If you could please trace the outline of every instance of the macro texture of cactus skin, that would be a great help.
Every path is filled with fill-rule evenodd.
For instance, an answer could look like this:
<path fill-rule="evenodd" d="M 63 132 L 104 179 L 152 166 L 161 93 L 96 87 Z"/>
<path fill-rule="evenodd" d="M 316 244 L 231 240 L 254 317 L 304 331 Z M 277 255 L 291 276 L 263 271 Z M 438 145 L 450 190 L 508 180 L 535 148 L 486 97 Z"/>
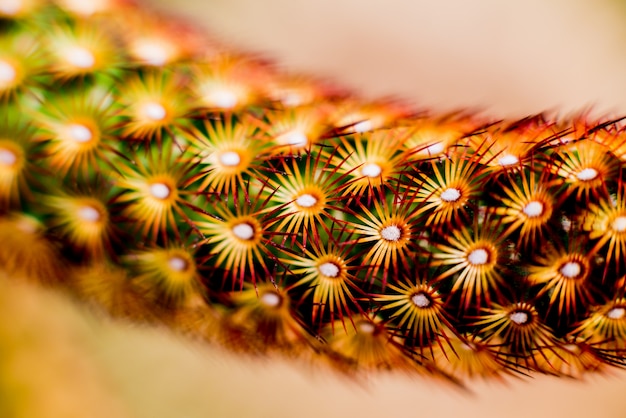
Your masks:
<path fill-rule="evenodd" d="M 0 262 L 7 273 L 30 276 L 45 284 L 63 287 L 115 316 L 165 324 L 181 332 L 248 353 L 279 353 L 331 364 L 342 370 L 401 369 L 456 381 L 471 377 L 535 372 L 574 376 L 625 364 L 626 312 L 626 203 L 623 168 L 626 156 L 626 137 L 618 121 L 589 120 L 584 116 L 559 121 L 540 115 L 517 121 L 492 121 L 469 114 L 434 115 L 390 102 L 367 103 L 350 94 L 308 78 L 282 74 L 254 57 L 231 52 L 203 36 L 123 2 L 105 2 L 89 11 L 70 1 L 53 4 L 33 1 L 2 9 L 0 61 L 0 236 Z"/>

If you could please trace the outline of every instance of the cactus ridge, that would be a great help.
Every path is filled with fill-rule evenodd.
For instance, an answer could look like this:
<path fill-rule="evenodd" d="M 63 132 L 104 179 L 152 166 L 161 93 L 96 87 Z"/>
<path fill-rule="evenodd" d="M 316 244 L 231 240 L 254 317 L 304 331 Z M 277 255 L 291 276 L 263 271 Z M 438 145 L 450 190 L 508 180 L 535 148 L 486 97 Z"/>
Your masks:
<path fill-rule="evenodd" d="M 444 114 L 417 111 L 395 101 L 368 102 L 316 79 L 285 73 L 253 56 L 234 52 L 183 24 L 125 1 L 88 2 L 92 8 L 70 1 L 30 1 L 0 12 L 0 264 L 6 274 L 64 288 L 114 316 L 170 326 L 173 330 L 245 353 L 285 355 L 331 365 L 342 371 L 404 370 L 456 382 L 471 378 L 535 372 L 576 377 L 626 365 L 626 134 L 619 120 L 591 120 L 584 114 L 559 120 L 540 114 L 520 120 L 493 121 L 467 112 Z"/>

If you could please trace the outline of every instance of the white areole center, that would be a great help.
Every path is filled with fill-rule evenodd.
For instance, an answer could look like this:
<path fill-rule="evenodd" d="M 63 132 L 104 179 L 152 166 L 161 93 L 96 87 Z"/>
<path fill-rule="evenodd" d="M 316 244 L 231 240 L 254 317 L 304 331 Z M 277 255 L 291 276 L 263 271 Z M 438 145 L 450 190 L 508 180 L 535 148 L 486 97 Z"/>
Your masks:
<path fill-rule="evenodd" d="M 233 108 L 237 105 L 238 101 L 237 95 L 233 92 L 227 89 L 222 88 L 220 89 L 215 89 L 205 96 L 208 102 L 215 105 L 220 108 L 229 109 Z"/>
<path fill-rule="evenodd" d="M 599 174 L 597 170 L 593 168 L 585 168 L 576 174 L 577 179 L 583 181 L 589 181 L 595 179 L 598 175 Z"/>
<path fill-rule="evenodd" d="M 108 4 L 108 0 L 65 0 L 63 5 L 70 10 L 75 13 L 84 16 L 90 16 L 96 13 L 96 12 L 105 10 Z"/>
<path fill-rule="evenodd" d="M 417 294 L 412 295 L 411 300 L 413 304 L 420 308 L 424 308 L 429 307 L 431 303 L 429 298 L 423 293 L 417 293 Z"/>
<path fill-rule="evenodd" d="M 96 222 L 100 220 L 101 216 L 100 212 L 95 208 L 91 206 L 83 206 L 78 209 L 78 214 L 79 218 L 85 221 L 90 222 Z"/>
<path fill-rule="evenodd" d="M 142 106 L 141 111 L 144 116 L 149 119 L 153 121 L 161 121 L 167 116 L 167 112 L 163 105 L 157 102 L 148 102 Z"/>
<path fill-rule="evenodd" d="M 145 39 L 139 41 L 135 43 L 135 53 L 145 62 L 151 65 L 157 66 L 161 66 L 167 63 L 169 55 L 166 49 L 156 40 Z"/>
<path fill-rule="evenodd" d="M 372 334 L 374 333 L 376 329 L 375 325 L 369 322 L 361 322 L 358 324 L 358 328 L 359 332 L 366 334 Z"/>
<path fill-rule="evenodd" d="M 483 265 L 487 263 L 489 259 L 489 253 L 484 249 L 480 248 L 472 251 L 470 253 L 467 257 L 468 262 L 473 265 Z"/>
<path fill-rule="evenodd" d="M 303 146 L 307 145 L 308 141 L 307 136 L 303 133 L 299 131 L 293 131 L 291 132 L 285 133 L 282 137 L 286 144 L 294 146 Z"/>
<path fill-rule="evenodd" d="M 359 133 L 361 133 L 369 131 L 373 129 L 373 123 L 369 120 L 365 120 L 355 124 L 353 127 L 354 132 Z"/>
<path fill-rule="evenodd" d="M 626 230 L 626 216 L 620 216 L 615 218 L 611 225 L 611 228 L 616 232 L 625 232 Z"/>
<path fill-rule="evenodd" d="M 430 155 L 437 155 L 443 153 L 445 150 L 444 143 L 442 142 L 438 142 L 436 143 L 431 145 L 426 148 L 426 152 Z"/>
<path fill-rule="evenodd" d="M 71 124 L 69 127 L 69 133 L 71 137 L 75 142 L 80 143 L 87 143 L 93 139 L 93 134 L 91 130 L 86 126 L 79 124 Z"/>
<path fill-rule="evenodd" d="M 475 344 L 471 342 L 466 342 L 468 343 L 461 343 L 460 346 L 463 350 L 470 351 L 476 351 L 476 346 Z"/>
<path fill-rule="evenodd" d="M 254 228 L 249 224 L 244 222 L 233 226 L 232 231 L 234 235 L 238 238 L 242 240 L 249 240 L 253 238 L 254 234 Z"/>
<path fill-rule="evenodd" d="M 616 320 L 624 318 L 626 314 L 626 309 L 625 309 L 621 307 L 615 307 L 608 311 L 606 315 L 608 318 Z"/>
<path fill-rule="evenodd" d="M 151 185 L 150 186 L 150 194 L 155 198 L 163 200 L 169 197 L 171 192 L 170 188 L 165 184 L 161 183 L 155 183 Z"/>
<path fill-rule="evenodd" d="M 442 200 L 446 202 L 454 202 L 458 200 L 461 196 L 461 195 L 460 191 L 456 188 L 446 188 L 440 195 L 441 200 Z"/>
<path fill-rule="evenodd" d="M 267 292 L 262 295 L 261 294 L 260 300 L 262 304 L 268 307 L 274 308 L 279 306 L 281 302 L 281 296 L 274 292 Z"/>
<path fill-rule="evenodd" d="M 234 167 L 239 165 L 241 161 L 241 157 L 240 156 L 237 152 L 233 151 L 226 151 L 219 156 L 219 160 L 222 165 L 225 166 L 230 167 Z"/>
<path fill-rule="evenodd" d="M 378 164 L 372 163 L 367 163 L 362 166 L 361 170 L 361 174 L 364 176 L 372 178 L 378 177 L 382 173 L 382 169 Z"/>
<path fill-rule="evenodd" d="M 401 231 L 399 227 L 395 225 L 389 225 L 381 230 L 380 234 L 383 239 L 389 241 L 397 241 L 400 239 L 401 235 Z"/>
<path fill-rule="evenodd" d="M 0 11 L 5 14 L 11 16 L 15 15 L 22 9 L 23 5 L 23 0 L 4 0 L 0 2 Z"/>
<path fill-rule="evenodd" d="M 0 165 L 7 166 L 7 167 L 12 166 L 17 162 L 17 157 L 14 152 L 13 152 L 9 150 L 0 148 Z"/>
<path fill-rule="evenodd" d="M 574 278 L 580 275 L 582 269 L 580 263 L 571 261 L 566 263 L 559 270 L 562 275 L 567 278 Z"/>
<path fill-rule="evenodd" d="M 499 158 L 498 163 L 502 166 L 504 167 L 514 165 L 519 163 L 519 158 L 514 155 L 510 154 L 506 154 Z"/>
<path fill-rule="evenodd" d="M 171 256 L 168 261 L 168 265 L 170 269 L 177 272 L 181 272 L 187 269 L 188 264 L 186 260 L 183 258 L 179 256 Z"/>
<path fill-rule="evenodd" d="M 94 66 L 96 61 L 95 57 L 92 52 L 85 48 L 80 46 L 75 46 L 70 48 L 64 55 L 66 60 L 72 65 L 78 68 L 83 69 L 88 69 Z"/>
<path fill-rule="evenodd" d="M 319 274 L 320 273 L 324 276 L 332 278 L 336 278 L 338 275 L 340 271 L 339 267 L 335 264 L 331 262 L 327 262 L 322 264 L 318 267 Z"/>
<path fill-rule="evenodd" d="M 524 205 L 523 211 L 526 216 L 530 218 L 532 218 L 540 216 L 543 214 L 543 205 L 541 202 L 537 201 L 530 201 L 525 207 Z"/>
<path fill-rule="evenodd" d="M 527 323 L 529 318 L 527 313 L 522 311 L 517 311 L 510 313 L 509 317 L 511 321 L 519 325 L 521 325 Z"/>
<path fill-rule="evenodd" d="M 317 202 L 318 201 L 313 195 L 306 193 L 305 193 L 301 195 L 296 199 L 296 204 L 301 207 L 306 208 L 310 208 L 314 206 Z"/>
<path fill-rule="evenodd" d="M 17 77 L 17 70 L 10 63 L 0 59 L 0 84 L 9 84 L 15 81 Z"/>
<path fill-rule="evenodd" d="M 302 104 L 303 100 L 300 94 L 299 94 L 295 92 L 289 91 L 288 92 L 284 92 L 280 98 L 280 100 L 283 104 L 284 105 L 288 107 L 294 107 L 298 106 Z"/>

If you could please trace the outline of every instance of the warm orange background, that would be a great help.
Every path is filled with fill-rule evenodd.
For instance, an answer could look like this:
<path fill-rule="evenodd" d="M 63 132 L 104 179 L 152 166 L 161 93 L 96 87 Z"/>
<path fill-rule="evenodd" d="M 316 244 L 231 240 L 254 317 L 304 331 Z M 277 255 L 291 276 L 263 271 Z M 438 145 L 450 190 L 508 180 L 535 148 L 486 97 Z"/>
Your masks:
<path fill-rule="evenodd" d="M 506 384 L 477 382 L 472 396 L 422 379 L 382 374 L 360 384 L 329 373 L 276 360 L 258 361 L 231 356 L 216 349 L 172 338 L 167 332 L 113 322 L 93 316 L 62 296 L 0 279 L 0 416 L 33 418 L 46 417 L 187 417 L 419 417 L 587 417 L 622 418 L 626 415 L 626 373 L 593 377 L 584 383 L 544 376 Z M 523 115 L 548 109 L 570 111 L 594 104 L 600 113 L 626 113 L 626 13 L 618 3 L 601 0 L 443 1 L 265 0 L 153 0 L 169 10 L 185 13 L 236 45 L 269 53 L 288 67 L 326 75 L 371 96 L 394 93 L 425 106 L 447 109 L 468 106 L 485 109 L 490 116 Z"/>
<path fill-rule="evenodd" d="M 626 113 L 626 2 L 619 0 L 230 0 L 150 0 L 166 10 L 176 11 L 209 28 L 225 41 L 256 51 L 264 52 L 289 68 L 328 76 L 372 97 L 394 94 L 431 108 L 450 109 L 460 106 L 487 109 L 490 115 L 522 117 L 545 110 L 573 111 L 593 104 L 602 112 Z"/>

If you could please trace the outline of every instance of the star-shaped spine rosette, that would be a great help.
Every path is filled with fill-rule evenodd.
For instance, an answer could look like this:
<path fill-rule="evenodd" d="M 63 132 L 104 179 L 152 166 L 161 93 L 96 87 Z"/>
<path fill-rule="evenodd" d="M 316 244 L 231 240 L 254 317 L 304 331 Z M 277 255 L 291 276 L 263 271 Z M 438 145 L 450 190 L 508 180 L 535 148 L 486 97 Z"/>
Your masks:
<path fill-rule="evenodd" d="M 589 116 L 584 114 L 578 114 L 569 119 L 554 121 L 550 122 L 554 135 L 549 139 L 548 143 L 549 147 L 555 148 L 568 147 L 568 144 L 574 144 L 582 140 L 584 143 L 589 138 L 592 131 L 597 128 L 597 123 L 593 122 L 590 122 Z"/>
<path fill-rule="evenodd" d="M 56 80 L 64 83 L 88 77 L 94 77 L 105 85 L 113 81 L 119 73 L 124 60 L 121 46 L 119 41 L 109 28 L 104 25 L 98 25 L 92 20 L 77 20 L 72 22 L 60 23 L 51 27 L 45 37 L 52 62 L 50 66 L 50 72 Z"/>
<path fill-rule="evenodd" d="M 412 110 L 403 103 L 390 101 L 386 101 L 367 103 L 361 103 L 353 98 L 347 97 L 329 107 L 328 120 L 333 127 L 336 134 L 341 136 L 355 134 L 360 134 L 377 131 L 383 128 L 388 128 L 403 118 L 411 115 Z"/>
<path fill-rule="evenodd" d="M 590 308 L 590 314 L 583 320 L 578 325 L 571 333 L 587 341 L 599 344 L 602 347 L 612 350 L 617 350 L 622 353 L 626 348 L 626 298 L 619 296 L 607 301 L 603 304 L 595 305 Z"/>
<path fill-rule="evenodd" d="M 292 242 L 301 237 L 302 244 L 306 246 L 309 239 L 320 240 L 322 235 L 328 236 L 330 223 L 338 221 L 333 217 L 333 213 L 341 213 L 346 210 L 342 200 L 341 190 L 350 179 L 349 173 L 339 174 L 337 168 L 330 165 L 330 160 L 322 158 L 321 153 L 312 151 L 300 158 L 292 157 L 281 157 L 275 165 L 275 176 L 268 181 L 271 188 L 265 191 L 271 195 L 270 204 L 266 211 L 275 211 L 278 215 L 272 229 L 285 233 L 284 242 L 291 236 Z"/>
<path fill-rule="evenodd" d="M 71 247 L 72 253 L 78 255 L 81 262 L 94 261 L 102 261 L 108 258 L 115 257 L 113 245 L 119 238 L 110 209 L 110 200 L 106 198 L 107 191 L 106 187 L 92 191 L 80 191 L 71 193 L 61 192 L 50 195 L 38 196 L 47 209 L 49 214 L 48 226 L 52 234 L 60 236 L 67 245 Z"/>
<path fill-rule="evenodd" d="M 547 312 L 556 309 L 559 316 L 559 325 L 563 322 L 582 309 L 593 302 L 591 290 L 592 258 L 584 252 L 584 243 L 579 239 L 572 239 L 567 247 L 559 246 L 550 246 L 537 252 L 531 265 L 527 267 L 529 273 L 527 279 L 530 284 L 541 286 L 535 294 L 538 299 L 544 296 L 549 296 Z"/>
<path fill-rule="evenodd" d="M 597 203 L 590 203 L 581 216 L 581 228 L 588 232 L 590 240 L 597 240 L 591 251 L 593 253 L 605 259 L 606 261 L 603 277 L 606 277 L 611 267 L 618 274 L 624 273 L 626 269 L 626 186 L 621 178 L 618 183 L 617 192 L 614 196 L 602 199 Z"/>
<path fill-rule="evenodd" d="M 42 145 L 42 154 L 50 168 L 63 177 L 86 179 L 101 171 L 114 170 L 120 159 L 119 144 L 115 134 L 118 121 L 116 112 L 112 105 L 113 98 L 108 93 L 95 89 L 85 89 L 78 91 L 61 94 L 46 98 L 32 114 L 33 123 L 38 128 L 36 138 Z"/>
<path fill-rule="evenodd" d="M 309 333 L 292 305 L 292 301 L 287 290 L 269 282 L 260 282 L 255 286 L 249 283 L 245 283 L 241 291 L 232 292 L 230 299 L 235 306 L 230 315 L 232 321 L 252 338 L 260 340 L 262 349 L 268 351 L 278 350 L 287 354 L 301 353 L 305 349 L 315 346 L 319 349 L 319 342 L 312 337 Z"/>
<path fill-rule="evenodd" d="M 141 293 L 156 304 L 164 304 L 171 307 L 181 307 L 191 302 L 194 296 L 202 296 L 204 292 L 200 273 L 196 262 L 194 249 L 177 244 L 166 247 L 152 247 L 133 252 L 125 256 L 125 260 L 132 274 L 131 280 Z"/>
<path fill-rule="evenodd" d="M 144 35 L 140 33 L 135 35 L 129 42 L 129 53 L 134 60 L 140 65 L 151 67 L 163 67 L 179 59 L 186 54 L 181 45 L 179 45 L 173 42 L 166 32 L 162 34 L 149 32 Z"/>
<path fill-rule="evenodd" d="M 103 307 L 111 316 L 138 321 L 155 323 L 163 306 L 154 306 L 132 283 L 128 269 L 116 264 L 99 262 L 97 263 L 90 263 L 72 270 L 71 278 L 73 285 L 73 290 L 85 301 L 99 307 Z"/>
<path fill-rule="evenodd" d="M 388 328 L 393 330 L 393 333 L 403 338 L 405 344 L 417 350 L 422 354 L 426 351 L 432 351 L 431 344 L 439 346 L 443 351 L 450 350 L 449 355 L 454 355 L 449 340 L 453 334 L 450 330 L 454 329 L 451 317 L 444 308 L 444 303 L 439 292 L 423 279 L 424 273 L 416 272 L 421 279 L 410 279 L 408 274 L 403 274 L 397 284 L 388 284 L 389 291 L 374 297 L 375 302 L 379 305 L 381 314 L 389 316 Z"/>
<path fill-rule="evenodd" d="M 339 99 L 342 93 L 335 87 L 321 80 L 311 79 L 310 77 L 296 74 L 275 74 L 273 77 L 269 78 L 268 83 L 263 87 L 265 95 L 272 101 L 279 103 L 285 108 L 294 108 L 302 106 L 322 105 L 335 99 Z"/>
<path fill-rule="evenodd" d="M 209 202 L 212 207 L 207 211 L 196 216 L 195 227 L 203 238 L 202 245 L 207 245 L 212 256 L 209 261 L 216 270 L 215 277 L 222 271 L 222 284 L 229 278 L 232 282 L 232 289 L 243 288 L 244 282 L 249 281 L 253 284 L 262 279 L 272 275 L 270 262 L 276 262 L 277 258 L 273 253 L 274 241 L 281 238 L 282 233 L 270 231 L 270 226 L 274 221 L 275 214 L 264 211 L 270 197 L 262 201 L 261 196 L 265 193 L 262 184 L 247 203 L 242 196 L 239 204 L 235 205 L 226 201 L 216 199 Z M 248 191 L 244 194 L 248 196 Z"/>
<path fill-rule="evenodd" d="M 395 185 L 405 172 L 405 160 L 406 156 L 401 147 L 402 138 L 392 135 L 390 131 L 379 131 L 371 133 L 364 133 L 342 136 L 334 140 L 338 143 L 336 152 L 324 151 L 324 158 L 329 158 L 340 174 L 348 173 L 352 178 L 345 186 L 342 191 L 343 195 L 353 200 L 366 199 L 370 201 L 374 198 L 376 189 L 386 189 L 390 184 Z"/>
<path fill-rule="evenodd" d="M 237 112 L 257 102 L 264 81 L 268 75 L 268 71 L 262 65 L 247 57 L 223 54 L 208 58 L 206 62 L 195 65 L 192 69 L 194 79 L 193 88 L 198 97 L 199 107 L 211 113 L 230 112 Z"/>
<path fill-rule="evenodd" d="M 544 119 L 542 114 L 510 123 L 500 123 L 477 129 L 477 132 L 468 136 L 467 141 L 473 152 L 480 156 L 478 163 L 488 166 L 486 171 L 493 175 L 514 172 L 530 165 L 537 165 L 537 156 L 542 154 L 556 135 L 554 127 Z"/>
<path fill-rule="evenodd" d="M 35 129 L 27 119 L 19 115 L 17 109 L 6 107 L 0 107 L 0 211 L 6 211 L 12 208 L 18 209 L 25 200 L 32 200 L 32 190 L 35 178 L 43 171 L 36 163 L 37 158 L 37 145 L 34 139 Z"/>
<path fill-rule="evenodd" d="M 262 118 L 257 120 L 253 119 L 251 122 L 258 126 L 259 133 L 266 136 L 273 142 L 274 146 L 272 150 L 272 154 L 277 155 L 298 155 L 305 152 L 317 143 L 321 142 L 322 136 L 330 129 L 325 124 L 325 110 L 321 106 L 311 107 L 279 108 L 263 112 Z"/>
<path fill-rule="evenodd" d="M 502 379 L 502 374 L 512 374 L 516 369 L 509 363 L 498 355 L 496 338 L 492 338 L 490 344 L 475 334 L 464 334 L 457 336 L 448 330 L 446 342 L 442 344 L 435 342 L 426 350 L 422 350 L 442 372 L 462 381 L 479 377 L 486 379 Z"/>
<path fill-rule="evenodd" d="M 189 180 L 185 185 L 195 189 L 202 193 L 214 195 L 225 201 L 230 201 L 237 205 L 241 199 L 240 192 L 244 194 L 245 200 L 250 201 L 247 192 L 249 182 L 253 179 L 265 179 L 267 171 L 272 172 L 264 164 L 269 155 L 269 150 L 273 144 L 263 138 L 258 138 L 256 129 L 245 117 L 241 118 L 229 113 L 214 118 L 202 120 L 201 126 L 192 132 L 189 139 L 190 143 L 190 152 L 194 153 L 198 168 L 197 172 Z"/>
<path fill-rule="evenodd" d="M 143 142 L 146 148 L 154 144 L 161 147 L 164 135 L 175 140 L 180 131 L 189 129 L 190 122 L 189 115 L 193 108 L 192 94 L 187 90 L 188 86 L 180 74 L 167 70 L 157 70 L 136 74 L 125 80 L 123 90 L 120 94 L 118 102 L 124 107 L 119 114 L 126 119 L 121 130 L 122 135 L 130 140 Z"/>
<path fill-rule="evenodd" d="M 27 97 L 33 95 L 38 87 L 42 87 L 43 79 L 47 63 L 47 54 L 41 46 L 41 41 L 36 34 L 20 29 L 1 34 L 0 41 L 0 102 L 6 103 L 10 102 L 21 101 Z"/>
<path fill-rule="evenodd" d="M 131 154 L 131 159 L 118 166 L 119 173 L 113 177 L 114 188 L 121 191 L 114 199 L 116 203 L 123 206 L 122 213 L 131 223 L 130 227 L 141 233 L 142 237 L 148 237 L 153 240 L 168 241 L 168 236 L 173 233 L 175 238 L 179 239 L 181 230 L 190 225 L 188 213 L 198 209 L 191 204 L 193 192 L 183 188 L 195 166 L 187 152 L 181 151 L 171 143 L 167 141 L 161 149 L 154 147 Z"/>
<path fill-rule="evenodd" d="M 346 243 L 346 245 L 358 244 L 364 247 L 362 254 L 362 266 L 366 267 L 365 278 L 374 281 L 381 278 L 383 289 L 390 277 L 396 277 L 401 269 L 408 270 L 416 256 L 418 248 L 416 243 L 422 238 L 419 223 L 419 212 L 415 210 L 416 206 L 415 192 L 408 188 L 403 193 L 393 194 L 390 200 L 380 189 L 378 198 L 368 205 L 360 202 L 353 215 L 354 220 L 349 227 L 355 239 Z M 368 207 L 374 206 L 372 211 Z"/>
<path fill-rule="evenodd" d="M 321 241 L 312 240 L 310 247 L 299 246 L 300 248 L 286 254 L 286 257 L 281 257 L 291 288 L 303 288 L 302 301 L 311 299 L 312 305 L 310 317 L 315 326 L 320 327 L 328 321 L 338 320 L 342 322 L 353 312 L 360 309 L 357 303 L 357 296 L 362 296 L 362 291 L 355 282 L 356 278 L 353 272 L 360 266 L 354 265 L 357 257 L 350 254 L 352 246 L 340 245 L 347 237 L 345 226 L 332 225 L 330 229 L 331 233 L 326 241 Z"/>
<path fill-rule="evenodd" d="M 494 346 L 503 357 L 517 365 L 530 369 L 538 367 L 536 355 L 542 355 L 539 350 L 549 349 L 555 346 L 555 338 L 551 329 L 542 322 L 534 305 L 529 302 L 517 302 L 504 305 L 493 304 L 490 308 L 486 308 L 474 325 L 479 327 L 478 335 L 483 336 L 487 342 L 495 341 Z"/>
<path fill-rule="evenodd" d="M 435 119 L 427 117 L 417 119 L 405 125 L 401 125 L 395 128 L 391 128 L 396 134 L 405 138 L 402 143 L 408 155 L 407 159 L 413 163 L 420 161 L 441 158 L 449 154 L 451 149 L 457 145 L 464 137 L 473 131 L 476 127 L 477 122 L 471 117 L 463 115 L 454 115 L 454 114 Z"/>
<path fill-rule="evenodd" d="M 139 11 L 132 7 L 127 9 L 122 13 L 116 13 L 109 16 L 118 27 L 123 27 L 122 39 L 127 51 L 129 62 L 134 68 L 138 67 L 144 70 L 171 69 L 182 63 L 189 64 L 192 58 L 199 59 L 215 54 L 217 46 L 212 40 L 207 40 L 203 33 L 195 28 L 177 20 L 171 18 L 171 16 L 158 13 L 153 10 Z"/>
<path fill-rule="evenodd" d="M 417 172 L 414 181 L 419 189 L 415 199 L 419 205 L 416 209 L 416 215 L 422 215 L 426 217 L 425 225 L 441 231 L 448 230 L 468 222 L 469 218 L 467 211 L 470 206 L 476 209 L 477 200 L 480 195 L 485 173 L 481 169 L 476 163 L 472 156 L 467 154 L 456 154 L 450 158 L 446 158 L 442 161 L 432 160 L 429 167 L 423 167 Z"/>
<path fill-rule="evenodd" d="M 495 203 L 495 213 L 500 216 L 502 224 L 506 227 L 504 235 L 517 235 L 517 243 L 523 251 L 532 248 L 542 242 L 551 231 L 550 222 L 558 207 L 555 197 L 554 182 L 549 179 L 549 172 L 539 169 L 539 174 L 532 166 L 529 170 L 521 168 L 517 174 L 508 176 L 500 181 L 501 188 L 493 196 Z"/>
<path fill-rule="evenodd" d="M 554 173 L 562 179 L 563 197 L 575 195 L 576 201 L 596 201 L 600 198 L 608 196 L 609 183 L 616 178 L 620 164 L 618 159 L 610 153 L 607 147 L 598 143 L 589 141 L 580 141 L 558 148 L 550 160 L 550 166 Z"/>
<path fill-rule="evenodd" d="M 626 128 L 615 123 L 609 124 L 601 124 L 590 134 L 590 138 L 603 145 L 623 163 L 626 162 Z"/>
<path fill-rule="evenodd" d="M 546 373 L 578 379 L 584 378 L 590 372 L 599 372 L 604 371 L 606 364 L 612 361 L 604 354 L 602 349 L 579 338 L 573 338 L 549 348 L 539 349 L 539 353 L 535 357 L 537 361 L 537 369 Z"/>
<path fill-rule="evenodd" d="M 0 262 L 3 274 L 34 281 L 48 285 L 67 279 L 67 272 L 58 247 L 46 237 L 46 227 L 40 220 L 33 216 L 22 212 L 11 212 L 7 214 L 0 214 Z"/>
<path fill-rule="evenodd" d="M 429 249 L 431 260 L 428 265 L 436 270 L 434 281 L 440 285 L 450 286 L 449 294 L 459 297 L 459 308 L 462 313 L 492 304 L 492 296 L 497 301 L 502 299 L 504 291 L 509 285 L 502 276 L 509 272 L 506 266 L 506 248 L 499 222 L 487 215 L 482 223 L 475 220 L 473 227 L 464 227 L 451 231 L 443 236 L 435 239 Z"/>
<path fill-rule="evenodd" d="M 342 367 L 351 367 L 364 370 L 391 369 L 409 369 L 425 371 L 419 363 L 411 361 L 406 355 L 402 347 L 400 339 L 392 335 L 386 328 L 379 318 L 373 318 L 369 315 L 355 315 L 344 321 L 336 321 L 329 324 L 322 330 L 322 334 L 329 343 L 328 348 L 341 357 Z"/>

